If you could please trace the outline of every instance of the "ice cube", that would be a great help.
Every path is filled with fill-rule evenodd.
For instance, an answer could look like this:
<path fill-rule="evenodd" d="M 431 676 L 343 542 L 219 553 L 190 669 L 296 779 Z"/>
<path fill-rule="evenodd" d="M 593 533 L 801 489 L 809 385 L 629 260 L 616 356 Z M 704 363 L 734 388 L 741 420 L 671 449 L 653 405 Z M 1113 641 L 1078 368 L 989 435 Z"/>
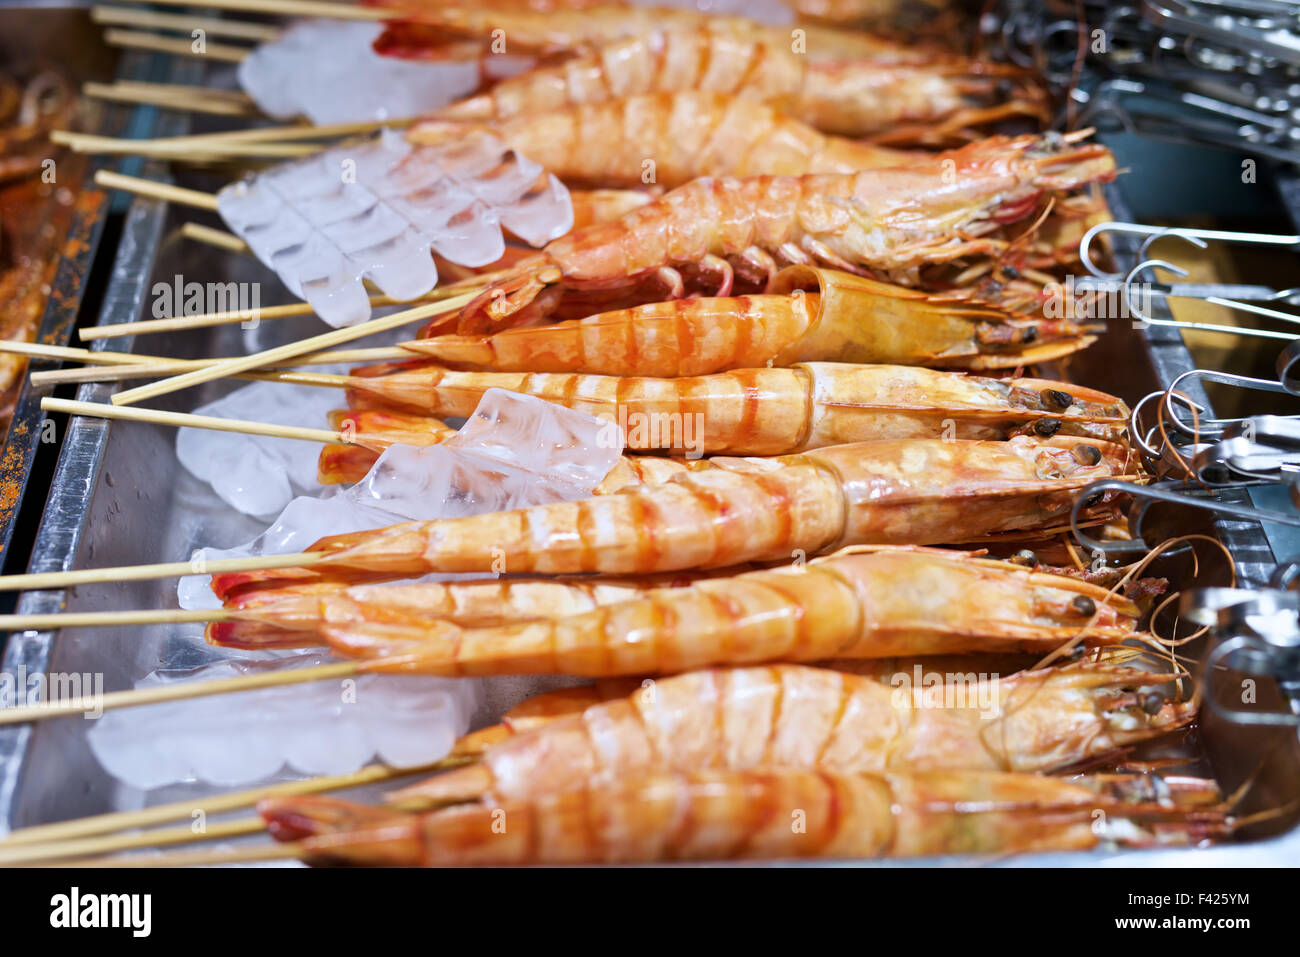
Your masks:
<path fill-rule="evenodd" d="M 436 762 L 466 730 L 481 697 L 477 681 L 420 677 L 367 675 L 352 679 L 314 682 L 242 692 L 237 697 L 211 696 L 106 712 L 88 731 L 89 747 L 104 768 L 125 784 L 144 790 L 190 780 L 235 788 L 265 779 L 283 768 L 309 775 L 350 773 L 377 757 L 399 767 Z M 135 684 L 139 688 L 224 679 L 252 672 L 308 667 L 326 662 L 322 656 L 300 653 L 274 661 L 249 664 L 222 662 L 184 673 L 153 672 Z"/>
<path fill-rule="evenodd" d="M 294 493 L 319 488 L 316 477 L 320 446 L 316 443 L 187 427 L 178 430 L 176 445 L 178 459 L 189 472 L 210 483 L 221 498 L 240 512 L 261 517 L 273 516 L 287 505 Z M 196 414 L 284 425 L 325 423 L 329 411 L 339 405 L 340 395 L 333 389 L 272 383 L 252 383 L 195 410 Z"/>
<path fill-rule="evenodd" d="M 426 293 L 438 280 L 430 249 L 459 264 L 478 268 L 499 259 L 505 250 L 501 224 L 536 246 L 569 232 L 574 221 L 569 193 L 562 183 L 485 131 L 455 143 L 416 147 L 394 132 L 388 131 L 372 139 L 341 145 L 304 159 L 283 164 L 220 190 L 217 206 L 227 223 L 294 294 L 306 299 L 325 321 L 335 326 L 356 324 L 371 315 L 362 282 L 368 277 L 392 298 L 409 300 Z"/>
<path fill-rule="evenodd" d="M 480 83 L 478 64 L 472 61 L 415 61 L 379 56 L 371 46 L 384 28 L 382 24 L 328 20 L 305 20 L 290 25 L 277 40 L 259 46 L 239 64 L 238 82 L 267 115 L 286 120 L 304 115 L 317 125 L 412 117 L 427 113 L 472 93 Z"/>
<path fill-rule="evenodd" d="M 362 481 L 346 491 L 334 489 L 318 497 L 295 497 L 266 531 L 254 541 L 228 550 L 203 549 L 203 560 L 301 552 L 321 537 L 372 529 L 404 521 L 454 517 L 587 498 L 619 460 L 623 450 L 621 434 L 615 425 L 531 396 L 493 389 L 486 391 L 475 410 L 456 435 L 441 444 L 425 448 L 395 445 L 385 451 Z M 178 601 L 183 609 L 219 608 L 203 574 L 183 577 L 178 584 Z"/>

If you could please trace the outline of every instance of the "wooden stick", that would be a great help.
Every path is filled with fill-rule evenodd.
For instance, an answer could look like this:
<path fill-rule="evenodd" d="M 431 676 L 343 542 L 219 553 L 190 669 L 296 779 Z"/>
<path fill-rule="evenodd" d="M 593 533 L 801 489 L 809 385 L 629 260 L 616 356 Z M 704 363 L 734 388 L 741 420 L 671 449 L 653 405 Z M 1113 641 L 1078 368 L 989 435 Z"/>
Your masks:
<path fill-rule="evenodd" d="M 17 724 L 68 716 L 96 714 L 116 709 L 274 687 L 352 677 L 360 673 L 362 662 L 349 661 L 338 663 L 244 675 L 228 678 L 176 683 L 43 703 L 0 709 L 0 725 Z"/>
<path fill-rule="evenodd" d="M 368 445 L 359 435 L 327 430 L 275 424 L 141 408 L 125 408 L 102 403 L 85 402 L 46 397 L 41 400 L 42 410 L 110 419 L 142 422 L 177 427 L 189 427 L 236 433 L 317 442 Z M 330 379 L 347 380 L 346 376 L 331 376 Z"/>
<path fill-rule="evenodd" d="M 208 18 L 184 14 L 165 14 L 140 9 L 115 6 L 94 6 L 91 10 L 91 20 L 96 23 L 117 26 L 132 26 L 189 33 L 197 29 L 214 36 L 223 36 L 260 42 L 269 42 L 278 38 L 282 32 L 281 27 L 244 20 Z"/>
<path fill-rule="evenodd" d="M 151 86 L 158 89 L 132 89 L 124 81 L 114 84 L 88 82 L 83 85 L 82 92 L 85 97 L 109 101 L 158 106 L 165 109 L 191 111 L 224 116 L 248 116 L 258 112 L 254 104 L 246 98 L 246 102 L 215 96 L 204 96 L 209 93 L 227 92 L 200 88 L 189 88 L 166 84 L 140 84 L 141 88 Z M 197 92 L 187 96 L 178 91 L 191 89 Z"/>
<path fill-rule="evenodd" d="M 155 92 L 159 94 L 184 98 L 199 97 L 206 99 L 217 99 L 240 103 L 244 105 L 255 106 L 255 102 L 250 95 L 240 89 L 228 89 L 197 85 L 179 84 L 119 79 L 112 84 L 114 88 L 134 92 Z"/>
<path fill-rule="evenodd" d="M 162 367 L 152 364 L 134 365 L 94 366 L 38 372 L 29 374 L 29 381 L 34 388 L 41 389 L 67 384 L 75 384 L 130 381 L 135 379 L 156 378 L 182 370 L 172 366 Z"/>
<path fill-rule="evenodd" d="M 95 858 L 81 858 L 62 861 L 56 866 L 63 868 L 141 868 L 164 867 L 171 868 L 226 865 L 259 862 L 274 860 L 290 860 L 303 858 L 308 850 L 302 842 L 288 842 L 251 845 L 247 847 L 218 848 L 190 851 L 175 851 L 157 855 L 118 855 Z"/>
<path fill-rule="evenodd" d="M 299 553 L 295 554 L 177 562 L 0 576 L 0 591 L 59 589 L 81 585 L 150 580 L 199 574 L 211 574 L 311 566 L 325 559 L 324 553 Z"/>
<path fill-rule="evenodd" d="M 328 0 L 205 0 L 200 6 L 210 9 L 237 11 L 289 17 L 314 18 L 325 18 L 372 21 L 401 18 L 402 11 L 356 5 Z M 157 6 L 196 6 L 195 0 L 153 0 Z"/>
<path fill-rule="evenodd" d="M 198 360 L 178 360 L 161 363 L 122 364 L 31 373 L 29 379 L 34 387 L 40 388 L 67 383 L 106 382 L 117 382 L 135 379 L 154 379 L 210 366 L 221 359 L 202 359 Z M 379 362 L 418 358 L 419 354 L 396 347 L 371 349 L 341 350 L 320 355 L 339 357 L 330 359 L 307 357 L 295 363 L 300 365 L 323 364 L 338 362 Z M 271 370 L 264 373 L 240 373 L 235 378 L 254 381 L 288 382 L 285 376 L 290 370 Z M 339 386 L 341 382 L 309 381 L 301 384 L 325 386 Z"/>
<path fill-rule="evenodd" d="M 133 354 L 104 351 L 95 351 L 73 347 L 65 347 L 0 339 L 0 354 L 15 354 L 38 358 L 76 361 L 107 365 L 132 365 L 147 361 L 145 357 Z"/>
<path fill-rule="evenodd" d="M 122 366 L 130 367 L 143 364 L 172 367 L 181 370 L 201 367 L 219 361 L 223 358 L 189 360 L 133 353 L 124 353 L 28 343 L 0 339 L 0 354 L 10 353 L 35 357 L 81 362 L 89 365 Z M 309 354 L 294 360 L 294 366 L 342 363 L 387 361 L 421 357 L 420 353 L 399 346 L 332 350 Z"/>
<path fill-rule="evenodd" d="M 192 222 L 187 222 L 182 226 L 180 234 L 184 238 L 199 241 L 235 253 L 248 254 L 252 252 L 246 243 L 238 237 L 228 232 Z"/>
<path fill-rule="evenodd" d="M 235 63 L 242 62 L 251 51 L 247 48 L 223 44 L 204 44 L 203 52 L 195 51 L 193 39 L 170 37 L 138 31 L 110 29 L 104 32 L 104 40 L 108 45 L 132 49 L 140 49 L 177 55 Z"/>
<path fill-rule="evenodd" d="M 253 805 L 266 798 L 317 793 L 361 786 L 419 774 L 431 774 L 469 763 L 474 759 L 469 756 L 449 756 L 436 762 L 412 768 L 392 768 L 382 765 L 369 765 L 349 774 L 321 776 L 269 785 L 190 800 L 184 800 L 134 811 L 116 812 L 18 829 L 0 841 L 0 850 L 19 845 L 57 841 L 151 826 L 190 817 L 198 809 L 209 816 Z"/>
<path fill-rule="evenodd" d="M 166 140 L 123 139 L 58 130 L 50 133 L 51 142 L 68 147 L 77 153 L 108 155 L 136 155 L 174 159 L 185 159 L 197 162 L 211 162 L 234 157 L 273 158 L 296 158 L 319 152 L 322 147 L 309 144 L 264 142 L 216 141 L 204 146 L 173 143 Z"/>
<path fill-rule="evenodd" d="M 339 329 L 244 357 L 224 360 L 211 366 L 113 395 L 112 400 L 115 405 L 127 405 L 213 380 L 267 366 L 282 364 L 301 355 L 325 349 L 375 333 L 389 330 L 459 309 L 475 298 L 476 293 L 470 292 L 442 302 L 420 306 L 346 328 Z"/>
<path fill-rule="evenodd" d="M 405 117 L 388 119 L 331 124 L 314 125 L 305 123 L 273 126 L 263 126 L 246 129 L 132 141 L 138 143 L 155 143 L 200 145 L 231 143 L 267 142 L 285 143 L 302 140 L 333 139 L 377 132 L 381 130 L 406 128 L 415 123 L 419 117 Z"/>
<path fill-rule="evenodd" d="M 0 632 L 31 631 L 78 627 L 203 623 L 231 620 L 233 614 L 223 609 L 197 610 L 165 609 L 161 610 L 136 610 L 40 614 L 12 614 L 0 615 Z"/>
<path fill-rule="evenodd" d="M 102 169 L 95 172 L 94 180 L 97 185 L 110 189 L 118 189 L 148 197 L 182 204 L 209 211 L 218 211 L 217 197 L 213 194 Z"/>
<path fill-rule="evenodd" d="M 259 817 L 248 817 L 232 821 L 216 822 L 206 825 L 203 831 L 197 833 L 189 825 L 151 830 L 142 833 L 110 835 L 43 844 L 31 844 L 8 848 L 0 844 L 0 866 L 24 865 L 40 861 L 48 861 L 74 857 L 100 855 L 125 850 L 167 846 L 205 840 L 216 840 L 266 831 L 266 823 Z"/>
<path fill-rule="evenodd" d="M 105 339 L 164 332 L 172 332 L 218 325 L 228 325 L 249 321 L 248 310 L 230 310 L 226 311 L 90 327 L 79 330 L 81 340 Z M 259 308 L 257 312 L 258 321 L 316 314 L 310 303 L 300 302 Z M 455 294 L 448 291 L 449 287 L 439 287 L 422 297 L 406 302 L 379 295 L 368 297 L 372 307 L 381 307 L 439 301 Z"/>

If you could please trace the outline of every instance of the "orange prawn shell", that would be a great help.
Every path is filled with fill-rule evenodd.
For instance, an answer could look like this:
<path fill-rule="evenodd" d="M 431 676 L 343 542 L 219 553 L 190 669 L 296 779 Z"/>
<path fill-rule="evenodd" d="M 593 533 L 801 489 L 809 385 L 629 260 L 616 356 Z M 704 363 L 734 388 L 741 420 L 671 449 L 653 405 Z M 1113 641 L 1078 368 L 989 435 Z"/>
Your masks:
<path fill-rule="evenodd" d="M 804 310 L 812 314 L 803 335 L 775 356 L 771 364 L 781 366 L 816 360 L 850 363 L 898 363 L 978 369 L 1009 368 L 1055 358 L 1080 350 L 1096 340 L 1077 332 L 1074 338 L 1000 354 L 980 352 L 975 329 L 980 322 L 995 324 L 1012 320 L 1037 321 L 1005 309 L 952 295 L 937 295 L 826 267 L 794 265 L 779 271 L 769 285 L 768 292 L 809 300 Z"/>

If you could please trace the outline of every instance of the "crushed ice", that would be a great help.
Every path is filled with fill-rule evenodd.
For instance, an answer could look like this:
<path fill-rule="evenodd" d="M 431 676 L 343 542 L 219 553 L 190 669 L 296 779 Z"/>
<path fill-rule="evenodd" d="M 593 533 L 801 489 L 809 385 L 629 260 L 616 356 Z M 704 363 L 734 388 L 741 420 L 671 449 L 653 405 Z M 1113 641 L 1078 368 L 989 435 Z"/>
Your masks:
<path fill-rule="evenodd" d="M 88 732 L 90 746 L 103 767 L 120 780 L 141 790 L 192 779 L 231 787 L 261 780 L 285 766 L 304 774 L 348 773 L 376 756 L 392 766 L 413 766 L 438 760 L 468 727 L 470 716 L 483 695 L 481 679 L 447 679 L 419 676 L 367 676 L 342 682 L 316 682 L 107 712 Z M 374 528 L 405 520 L 454 517 L 587 497 L 619 459 L 623 447 L 610 441 L 607 423 L 534 397 L 490 389 L 460 431 L 441 445 L 423 448 L 395 445 L 384 453 L 363 481 L 347 491 L 333 490 L 322 498 L 295 497 L 264 535 L 242 547 L 225 551 L 205 550 L 205 559 L 300 551 L 323 535 Z M 135 684 L 142 688 L 170 682 L 212 680 L 251 670 L 320 664 L 321 655 L 309 652 L 246 652 L 224 649 L 229 659 L 183 674 L 154 672 Z M 204 575 L 183 578 L 177 592 L 183 608 L 219 607 Z"/>
<path fill-rule="evenodd" d="M 505 253 L 503 226 L 532 245 L 542 245 L 572 229 L 573 213 L 568 191 L 560 181 L 485 131 L 437 146 L 414 146 L 392 130 L 370 140 L 344 144 L 300 160 L 282 164 L 221 189 L 217 207 L 227 223 L 297 297 L 307 300 L 324 321 L 336 326 L 357 324 L 371 315 L 364 279 L 369 278 L 387 295 L 398 300 L 414 299 L 432 290 L 439 276 L 430 249 L 457 264 L 478 268 L 496 261 Z"/>

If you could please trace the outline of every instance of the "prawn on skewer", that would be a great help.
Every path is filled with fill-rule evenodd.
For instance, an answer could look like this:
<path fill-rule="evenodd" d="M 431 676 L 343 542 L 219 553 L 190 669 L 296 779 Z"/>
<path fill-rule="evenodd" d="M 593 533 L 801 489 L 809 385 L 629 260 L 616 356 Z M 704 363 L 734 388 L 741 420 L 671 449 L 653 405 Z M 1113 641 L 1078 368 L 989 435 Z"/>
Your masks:
<path fill-rule="evenodd" d="M 716 93 L 684 91 L 585 103 L 555 111 L 531 112 L 493 122 L 488 128 L 497 137 L 571 186 L 588 185 L 610 188 L 634 188 L 652 184 L 671 189 L 702 176 L 803 175 L 809 173 L 840 173 L 905 164 L 914 154 L 822 133 L 760 102 Z M 407 140 L 423 145 L 463 138 L 475 125 L 434 119 L 419 122 L 407 132 Z"/>
<path fill-rule="evenodd" d="M 1185 727 L 1196 715 L 1196 701 L 1172 701 L 1160 688 L 1171 683 L 1171 674 L 1087 661 L 1006 676 L 972 673 L 956 688 L 910 688 L 831 670 L 796 665 L 702 670 L 655 680 L 621 697 L 589 705 L 579 713 L 550 717 L 559 702 L 545 701 L 544 719 L 487 749 L 476 764 L 446 772 L 389 794 L 389 801 L 407 804 L 417 798 L 431 805 L 477 800 L 496 802 L 574 788 L 589 780 L 659 769 L 677 771 L 783 768 L 836 773 L 919 771 L 1054 771 L 1106 758 L 1133 744 Z M 601 692 L 595 691 L 571 703 L 576 705 Z"/>
<path fill-rule="evenodd" d="M 363 671 L 464 676 L 514 674 L 563 674 L 587 677 L 673 673 L 711 666 L 981 652 L 1053 651 L 1071 639 L 1102 645 L 1132 637 L 1134 607 L 1127 602 L 1107 603 L 1105 590 L 1073 578 L 1031 571 L 1019 566 L 933 550 L 873 549 L 796 565 L 698 581 L 688 587 L 668 589 L 573 616 L 470 630 L 414 615 L 359 605 L 336 593 L 321 598 L 322 634 L 336 652 L 362 660 Z"/>
<path fill-rule="evenodd" d="M 360 607 L 373 608 L 375 616 L 391 613 L 422 616 L 472 628 L 572 615 L 622 601 L 642 597 L 659 588 L 683 587 L 711 573 L 694 572 L 620 579 L 490 579 L 481 581 L 345 586 L 332 581 L 241 592 L 227 607 L 233 620 L 209 623 L 205 636 L 210 643 L 230 647 L 258 649 L 320 646 L 323 642 L 318 630 L 322 621 L 320 600 L 335 593 Z"/>
<path fill-rule="evenodd" d="M 958 853 L 1002 853 L 1091 848 L 1110 838 L 1137 845 L 1188 844 L 1229 833 L 1233 825 L 1224 807 L 1184 807 L 1134 798 L 1112 779 L 1068 781 L 1039 775 L 997 772 L 837 773 L 790 770 L 737 771 L 704 770 L 687 773 L 656 771 L 584 784 L 577 788 L 493 806 L 472 803 L 418 815 L 364 808 L 359 826 L 308 836 L 299 851 L 310 863 L 399 866 L 596 863 L 773 858 L 876 858 Z M 274 837 L 291 840 L 318 830 L 320 819 L 346 818 L 347 803 L 320 797 L 290 797 L 265 800 L 258 806 Z M 1101 810 L 1106 828 L 1095 827 Z"/>
<path fill-rule="evenodd" d="M 801 363 L 789 368 L 748 368 L 705 376 L 668 379 L 553 373 L 457 372 L 423 364 L 379 375 L 360 374 L 349 380 L 350 386 L 405 407 L 419 408 L 438 416 L 469 416 L 487 389 L 499 388 L 540 398 L 597 417 L 622 430 L 626 447 L 636 451 L 663 450 L 697 457 L 702 454 L 776 455 L 850 442 L 907 438 L 1003 439 L 1019 433 L 1088 435 L 1112 442 L 1121 437 L 1129 415 L 1121 400 L 1111 395 L 1052 380 L 985 378 L 910 366 Z"/>
<path fill-rule="evenodd" d="M 892 134 L 892 145 L 961 146 L 998 121 L 1016 116 L 1044 126 L 1050 115 L 1044 91 L 1023 68 L 950 57 L 907 63 L 883 63 L 855 55 L 830 62 L 792 51 L 790 43 L 754 36 L 733 36 L 711 31 L 694 32 L 666 31 L 610 41 L 557 64 L 544 64 L 499 82 L 487 90 L 436 111 L 436 119 L 483 122 L 631 96 L 688 91 L 723 94 L 774 106 L 790 117 L 828 133 L 857 137 L 886 135 L 907 124 L 907 135 Z"/>
<path fill-rule="evenodd" d="M 773 293 L 729 298 L 678 299 L 599 314 L 582 319 L 476 336 L 446 335 L 404 343 L 406 348 L 454 366 L 489 371 L 545 373 L 575 372 L 614 376 L 677 377 L 706 375 L 736 369 L 791 366 L 803 362 L 889 363 L 975 370 L 1011 368 L 1059 358 L 1089 346 L 1096 339 L 1087 328 L 1070 321 L 1038 318 L 974 301 L 964 295 L 927 293 L 824 268 L 795 266 L 781 272 L 773 279 Z"/>
<path fill-rule="evenodd" d="M 583 51 L 615 41 L 656 36 L 705 37 L 764 43 L 791 50 L 796 39 L 794 28 L 766 24 L 743 16 L 705 13 L 676 7 L 630 6 L 618 3 L 584 4 L 581 9 L 530 9 L 513 6 L 434 4 L 398 0 L 374 5 L 392 7 L 400 18 L 388 22 L 386 30 L 373 44 L 380 54 L 410 58 L 443 59 L 448 51 L 459 52 L 467 43 L 506 54 L 554 57 Z M 862 59 L 882 64 L 921 63 L 955 59 L 930 49 L 911 48 L 858 31 L 845 31 L 813 25 L 799 26 L 802 54 L 816 60 Z M 500 40 L 506 39 L 506 49 L 500 49 Z"/>
<path fill-rule="evenodd" d="M 1058 527 L 1067 517 L 1082 487 L 1106 477 L 1139 479 L 1128 448 L 1064 436 L 1039 441 L 1022 436 L 1000 442 L 920 440 L 857 443 L 775 458 L 715 458 L 699 462 L 663 483 L 567 503 L 426 522 L 409 522 L 371 531 L 322 538 L 307 550 L 319 556 L 310 567 L 230 573 L 213 576 L 212 589 L 223 601 L 245 588 L 323 580 L 380 581 L 435 573 L 642 574 L 760 562 L 789 561 L 792 556 L 822 554 L 857 544 L 953 544 Z M 1079 520 L 1091 523 L 1115 517 L 1117 493 L 1102 492 L 1084 501 Z"/>
<path fill-rule="evenodd" d="M 765 285 L 776 275 L 778 260 L 805 265 L 818 264 L 916 285 L 923 267 L 975 256 L 998 257 L 1011 244 L 988 233 L 1032 215 L 1041 195 L 1110 179 L 1115 173 L 1114 157 L 1104 146 L 1080 143 L 1078 134 L 1066 136 L 993 137 L 939 158 L 850 174 L 812 174 L 801 177 L 700 178 L 610 223 L 575 231 L 555 241 L 490 285 L 458 314 L 458 332 L 475 332 L 542 321 L 556 311 L 568 294 L 644 291 L 647 286 L 669 291 L 655 298 L 678 298 L 686 292 L 682 268 L 710 278 L 716 295 L 728 296 L 737 277 Z"/>
<path fill-rule="evenodd" d="M 324 484 L 335 484 L 340 481 L 357 481 L 367 473 L 379 456 L 381 446 L 400 444 L 422 447 L 440 443 L 456 433 L 455 429 L 435 418 L 379 409 L 334 410 L 329 417 L 330 428 L 347 436 L 365 435 L 369 446 L 331 442 L 323 447 L 318 462 L 318 479 Z"/>

